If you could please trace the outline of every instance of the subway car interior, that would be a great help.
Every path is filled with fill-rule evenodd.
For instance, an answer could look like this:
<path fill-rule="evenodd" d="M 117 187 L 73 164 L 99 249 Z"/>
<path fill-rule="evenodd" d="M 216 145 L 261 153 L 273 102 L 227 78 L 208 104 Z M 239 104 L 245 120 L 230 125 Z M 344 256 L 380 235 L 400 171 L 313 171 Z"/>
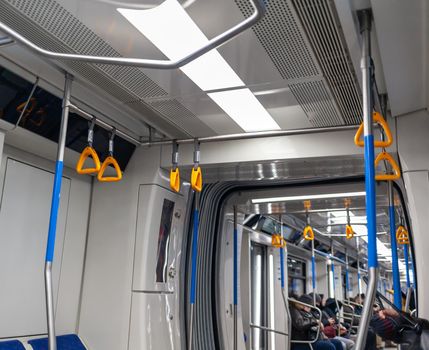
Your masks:
<path fill-rule="evenodd" d="M 0 0 L 0 350 L 318 350 L 429 349 L 429 304 L 425 298 L 429 280 L 425 267 L 429 260 L 429 210 L 429 1 L 417 0 Z"/>

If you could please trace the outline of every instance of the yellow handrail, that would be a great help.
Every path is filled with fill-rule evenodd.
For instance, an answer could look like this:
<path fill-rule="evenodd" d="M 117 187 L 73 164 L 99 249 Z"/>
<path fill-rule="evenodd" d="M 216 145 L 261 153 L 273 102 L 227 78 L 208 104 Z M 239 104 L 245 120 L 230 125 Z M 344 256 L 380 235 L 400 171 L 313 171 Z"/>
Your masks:
<path fill-rule="evenodd" d="M 284 248 L 286 245 L 286 240 L 279 234 L 273 234 L 272 237 L 272 246 L 274 246 L 276 248 Z"/>
<path fill-rule="evenodd" d="M 199 166 L 196 168 L 192 168 L 191 179 L 191 185 L 193 190 L 197 192 L 201 192 L 203 183 L 202 180 L 202 172 L 200 167 Z"/>
<path fill-rule="evenodd" d="M 103 182 L 113 182 L 120 181 L 122 178 L 122 172 L 116 160 L 113 156 L 108 156 L 104 161 L 101 166 L 101 168 L 97 176 L 98 181 Z M 114 168 L 116 172 L 116 176 L 110 176 L 104 177 L 104 173 L 107 168 L 109 165 L 113 165 Z"/>
<path fill-rule="evenodd" d="M 173 167 L 170 171 L 170 187 L 173 191 L 178 192 L 180 191 L 180 175 L 179 168 L 173 169 Z"/>
<path fill-rule="evenodd" d="M 313 230 L 311 226 L 308 225 L 304 228 L 303 233 L 304 239 L 309 240 L 309 241 L 314 240 L 314 234 Z"/>
<path fill-rule="evenodd" d="M 375 140 L 374 143 L 374 147 L 382 148 L 384 147 L 388 147 L 392 144 L 393 140 L 392 134 L 390 129 L 386 121 L 382 116 L 381 114 L 377 112 L 373 112 L 373 121 L 378 123 L 383 128 L 385 136 L 386 136 L 387 140 Z M 354 142 L 357 146 L 362 147 L 364 146 L 364 142 L 361 138 L 364 130 L 363 122 L 359 128 L 355 135 L 354 140 Z"/>
<path fill-rule="evenodd" d="M 346 238 L 349 239 L 353 238 L 354 236 L 354 232 L 352 227 L 350 226 L 352 225 L 346 225 Z"/>
<path fill-rule="evenodd" d="M 80 156 L 76 166 L 76 170 L 78 174 L 91 174 L 99 172 L 101 168 L 101 164 L 99 158 L 95 149 L 90 146 L 87 146 L 82 152 Z M 84 168 L 83 169 L 84 164 L 88 158 L 92 158 L 94 162 L 94 167 Z"/>
<path fill-rule="evenodd" d="M 410 243 L 409 234 L 407 230 L 406 230 L 404 226 L 399 226 L 396 232 L 396 237 L 398 245 L 399 244 L 405 245 Z"/>
<path fill-rule="evenodd" d="M 393 181 L 399 179 L 400 179 L 401 175 L 400 169 L 398 165 L 391 155 L 385 151 L 384 150 L 380 153 L 379 153 L 375 160 L 375 167 L 377 167 L 380 161 L 387 161 L 390 165 L 394 173 L 392 174 L 377 174 L 374 178 L 378 181 Z"/>

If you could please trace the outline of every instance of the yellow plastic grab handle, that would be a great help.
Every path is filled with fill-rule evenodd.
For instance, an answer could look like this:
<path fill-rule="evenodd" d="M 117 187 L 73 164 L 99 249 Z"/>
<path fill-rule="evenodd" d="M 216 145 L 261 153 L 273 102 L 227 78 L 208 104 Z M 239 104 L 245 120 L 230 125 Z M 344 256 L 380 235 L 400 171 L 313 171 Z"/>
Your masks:
<path fill-rule="evenodd" d="M 273 234 L 272 237 L 272 246 L 276 248 L 284 248 L 286 246 L 286 242 L 284 238 L 279 234 Z"/>
<path fill-rule="evenodd" d="M 377 112 L 373 112 L 373 121 L 378 123 L 383 128 L 386 139 L 385 141 L 379 140 L 375 140 L 374 142 L 374 146 L 380 148 L 384 147 L 388 147 L 392 144 L 393 140 L 392 134 L 390 129 L 387 123 L 380 113 Z M 357 146 L 362 147 L 364 146 L 364 142 L 361 138 L 364 130 L 363 122 L 359 128 L 355 135 L 354 140 L 354 142 Z"/>
<path fill-rule="evenodd" d="M 91 174 L 99 172 L 101 165 L 99 158 L 94 148 L 87 146 L 82 152 L 76 166 L 76 169 L 77 173 L 82 174 Z M 94 167 L 84 168 L 84 164 L 88 158 L 92 158 L 94 163 Z"/>
<path fill-rule="evenodd" d="M 170 174 L 170 187 L 173 191 L 178 192 L 180 191 L 180 175 L 179 168 L 175 168 L 177 169 L 171 169 Z"/>
<path fill-rule="evenodd" d="M 202 175 L 201 168 L 199 167 L 195 168 L 192 168 L 191 179 L 191 185 L 193 190 L 197 192 L 201 192 L 202 188 Z"/>
<path fill-rule="evenodd" d="M 375 160 L 375 167 L 377 167 L 380 161 L 385 160 L 389 163 L 394 173 L 395 174 L 378 174 L 375 176 L 375 180 L 380 181 L 391 181 L 399 179 L 401 177 L 401 173 L 398 165 L 391 155 L 385 151 L 381 151 L 383 152 L 379 153 Z"/>
<path fill-rule="evenodd" d="M 354 237 L 354 233 L 353 229 L 350 225 L 346 225 L 346 238 L 349 239 L 353 238 Z"/>
<path fill-rule="evenodd" d="M 113 182 L 120 181 L 122 178 L 122 172 L 116 160 L 112 156 L 108 156 L 104 161 L 101 166 L 101 168 L 97 176 L 98 181 L 103 182 Z M 117 175 L 113 177 L 109 177 L 109 176 L 105 177 L 103 176 L 105 171 L 109 165 L 113 165 Z"/>
<path fill-rule="evenodd" d="M 311 226 L 306 226 L 303 231 L 303 233 L 304 239 L 309 240 L 314 240 L 314 234 L 313 230 Z"/>
<path fill-rule="evenodd" d="M 398 245 L 399 244 L 405 245 L 406 244 L 410 244 L 409 235 L 408 231 L 402 226 L 399 226 L 396 232 L 396 237 Z"/>

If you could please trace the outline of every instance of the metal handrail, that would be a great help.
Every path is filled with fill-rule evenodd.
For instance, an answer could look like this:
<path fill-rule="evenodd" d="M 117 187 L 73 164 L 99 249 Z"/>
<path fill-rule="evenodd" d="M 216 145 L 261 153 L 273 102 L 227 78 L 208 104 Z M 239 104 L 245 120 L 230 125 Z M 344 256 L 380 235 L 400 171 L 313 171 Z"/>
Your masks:
<path fill-rule="evenodd" d="M 307 340 L 309 341 L 303 340 L 297 340 L 291 339 L 290 342 L 293 343 L 297 343 L 312 344 L 316 342 L 319 338 L 320 332 L 320 325 L 322 321 L 322 313 L 320 309 L 310 304 L 307 304 L 297 300 L 293 298 L 289 298 L 287 299 L 291 302 L 305 306 L 315 310 L 319 313 L 319 319 L 318 317 L 319 324 L 317 327 L 317 332 L 314 340 Z"/>
<path fill-rule="evenodd" d="M 250 323 L 249 327 L 254 328 L 260 329 L 267 332 L 270 332 L 285 336 L 287 336 L 290 334 L 280 331 L 279 331 L 275 329 L 259 325 L 257 325 Z"/>
<path fill-rule="evenodd" d="M 156 69 L 175 69 L 183 66 L 210 51 L 222 45 L 257 23 L 262 19 L 266 12 L 266 7 L 263 0 L 249 0 L 254 10 L 253 14 L 238 24 L 210 40 L 204 45 L 190 54 L 180 59 L 174 61 L 170 60 L 157 60 L 122 57 L 116 57 L 96 56 L 79 54 L 61 53 L 48 50 L 42 48 L 26 38 L 4 23 L 0 22 L 0 30 L 11 37 L 17 42 L 25 46 L 32 51 L 42 56 L 56 60 L 62 60 L 81 61 L 89 63 L 104 64 Z"/>

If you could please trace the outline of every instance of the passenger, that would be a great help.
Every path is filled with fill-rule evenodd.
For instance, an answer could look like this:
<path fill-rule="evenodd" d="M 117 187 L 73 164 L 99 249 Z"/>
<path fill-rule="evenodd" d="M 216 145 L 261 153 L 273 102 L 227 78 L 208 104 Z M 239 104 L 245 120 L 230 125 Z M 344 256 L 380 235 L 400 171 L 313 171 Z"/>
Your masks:
<path fill-rule="evenodd" d="M 321 326 L 321 330 L 323 330 L 323 325 L 313 315 L 310 308 L 300 304 L 291 302 L 291 309 L 290 307 L 292 322 L 292 340 L 302 340 L 307 341 L 315 339 L 317 332 L 317 327 Z M 325 339 L 323 332 L 319 332 L 319 337 L 312 345 L 313 350 L 343 350 L 343 345 L 340 341 L 335 339 L 329 340 Z M 309 344 L 292 343 L 292 350 L 306 350 L 310 349 Z M 299 301 L 311 305 L 313 301 L 312 297 L 308 295 L 303 295 L 297 299 Z"/>
<path fill-rule="evenodd" d="M 316 294 L 316 305 L 322 312 L 322 323 L 324 328 L 323 333 L 330 339 L 336 339 L 340 341 L 344 344 L 344 349 L 349 350 L 353 348 L 355 343 L 354 341 L 348 338 L 348 332 L 346 328 L 341 325 L 338 326 L 335 319 L 329 316 L 327 312 L 323 309 L 324 307 L 323 299 L 320 295 Z M 340 327 L 340 335 L 338 335 L 338 327 Z M 310 293 L 310 296 L 313 297 L 313 293 Z M 317 316 L 313 314 L 315 317 Z"/>

